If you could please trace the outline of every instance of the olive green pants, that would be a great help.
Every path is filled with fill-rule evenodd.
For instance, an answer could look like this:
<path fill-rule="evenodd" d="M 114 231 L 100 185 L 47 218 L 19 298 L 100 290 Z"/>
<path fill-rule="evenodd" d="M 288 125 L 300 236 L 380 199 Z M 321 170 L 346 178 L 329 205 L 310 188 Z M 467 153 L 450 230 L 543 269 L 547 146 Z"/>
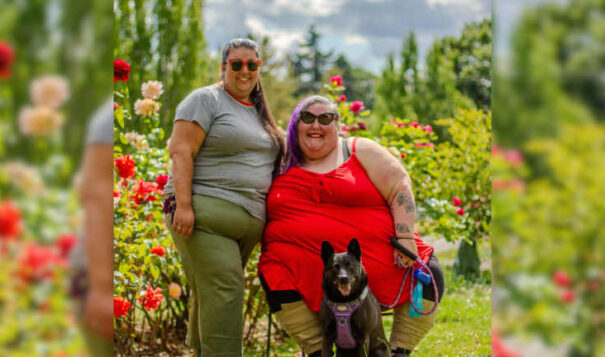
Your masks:
<path fill-rule="evenodd" d="M 254 247 L 261 239 L 264 227 L 264 223 L 250 215 L 245 209 L 227 201 L 203 195 L 193 195 L 192 204 L 195 216 L 195 224 L 193 234 L 187 239 L 172 230 L 170 216 L 167 216 L 167 224 L 178 251 L 191 293 L 187 343 L 196 351 L 198 356 L 242 356 L 244 276 L 244 267 Z"/>

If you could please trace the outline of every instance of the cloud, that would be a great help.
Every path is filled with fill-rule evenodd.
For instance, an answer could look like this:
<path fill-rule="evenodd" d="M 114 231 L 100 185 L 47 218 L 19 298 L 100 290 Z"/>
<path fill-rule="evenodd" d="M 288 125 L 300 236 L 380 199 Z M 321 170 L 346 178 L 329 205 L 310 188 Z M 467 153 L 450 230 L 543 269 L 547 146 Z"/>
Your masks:
<path fill-rule="evenodd" d="M 418 40 L 419 52 L 422 59 L 434 39 L 448 35 L 459 35 L 465 23 L 481 20 L 490 16 L 490 0 L 331 0 L 206 0 L 204 8 L 204 15 L 206 26 L 206 37 L 209 49 L 213 49 L 236 36 L 245 36 L 248 32 L 269 37 L 278 58 L 296 50 L 297 44 L 303 41 L 311 24 L 316 24 L 316 30 L 321 36 L 320 44 L 324 51 L 334 49 L 336 53 L 344 53 L 351 62 L 377 73 L 385 62 L 385 58 L 388 53 L 399 53 L 404 38 L 413 30 Z"/>
<path fill-rule="evenodd" d="M 299 31 L 291 31 L 280 29 L 272 29 L 265 25 L 260 17 L 253 15 L 247 15 L 244 22 L 246 26 L 252 34 L 261 36 L 261 37 L 265 36 L 269 37 L 271 45 L 275 50 L 277 58 L 282 58 L 289 52 L 294 49 L 295 45 L 304 40 L 304 34 Z"/>

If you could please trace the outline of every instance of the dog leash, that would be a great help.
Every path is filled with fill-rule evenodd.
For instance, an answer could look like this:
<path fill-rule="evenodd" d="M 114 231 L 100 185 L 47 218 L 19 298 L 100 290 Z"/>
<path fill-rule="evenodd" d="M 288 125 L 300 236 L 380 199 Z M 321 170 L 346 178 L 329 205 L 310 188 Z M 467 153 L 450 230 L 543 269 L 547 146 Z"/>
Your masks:
<path fill-rule="evenodd" d="M 410 285 L 410 302 L 411 306 L 415 312 L 421 315 L 428 315 L 434 312 L 438 305 L 439 298 L 438 293 L 437 285 L 431 270 L 427 266 L 422 259 L 401 245 L 398 241 L 396 237 L 391 237 L 391 244 L 398 250 L 409 258 L 416 262 L 425 270 L 429 273 L 432 282 L 435 298 L 435 302 L 431 310 L 427 312 L 420 311 L 414 303 L 412 296 L 413 296 L 414 283 L 413 266 L 406 269 L 401 287 L 395 300 L 390 306 L 380 304 L 382 308 L 391 309 L 396 305 L 400 298 L 407 280 L 408 276 L 412 275 Z"/>

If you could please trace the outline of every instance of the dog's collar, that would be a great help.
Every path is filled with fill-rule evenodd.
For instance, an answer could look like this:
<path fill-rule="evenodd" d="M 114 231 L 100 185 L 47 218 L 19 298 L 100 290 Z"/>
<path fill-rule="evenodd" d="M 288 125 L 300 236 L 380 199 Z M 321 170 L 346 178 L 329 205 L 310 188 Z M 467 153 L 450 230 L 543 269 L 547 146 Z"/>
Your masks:
<path fill-rule="evenodd" d="M 351 349 L 356 347 L 356 342 L 352 335 L 350 320 L 352 315 L 364 302 L 368 294 L 368 287 L 366 286 L 358 298 L 349 302 L 333 302 L 326 298 L 326 303 L 334 315 L 335 317 L 337 328 L 337 334 L 336 345 L 344 349 Z"/>

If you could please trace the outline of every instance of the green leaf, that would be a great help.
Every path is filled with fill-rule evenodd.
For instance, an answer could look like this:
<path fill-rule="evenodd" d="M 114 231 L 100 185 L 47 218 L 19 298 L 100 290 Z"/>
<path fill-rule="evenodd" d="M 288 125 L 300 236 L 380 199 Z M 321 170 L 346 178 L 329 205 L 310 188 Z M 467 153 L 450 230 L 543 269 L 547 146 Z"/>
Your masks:
<path fill-rule="evenodd" d="M 114 112 L 114 117 L 115 119 L 118 123 L 121 128 L 124 128 L 124 111 L 119 109 L 115 111 Z"/>

